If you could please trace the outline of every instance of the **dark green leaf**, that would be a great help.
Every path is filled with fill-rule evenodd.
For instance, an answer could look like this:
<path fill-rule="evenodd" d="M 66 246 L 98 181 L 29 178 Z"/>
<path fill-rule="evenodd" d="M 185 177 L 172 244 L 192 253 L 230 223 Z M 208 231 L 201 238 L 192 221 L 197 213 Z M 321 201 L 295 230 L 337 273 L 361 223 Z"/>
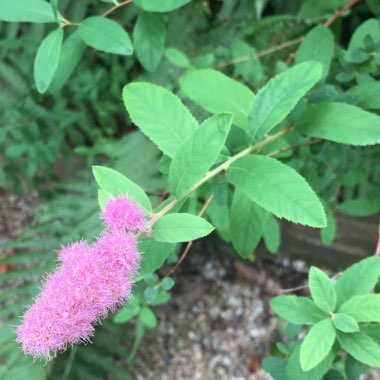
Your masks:
<path fill-rule="evenodd" d="M 169 290 L 173 287 L 175 283 L 173 279 L 169 277 L 164 277 L 166 278 L 163 278 L 160 284 L 161 288 L 165 290 Z"/>
<path fill-rule="evenodd" d="M 134 0 L 134 3 L 141 8 L 146 11 L 151 12 L 168 12 L 181 7 L 186 4 L 190 2 L 190 0 L 162 0 L 158 1 L 154 0 Z"/>
<path fill-rule="evenodd" d="M 129 321 L 139 313 L 140 309 L 139 302 L 135 299 L 137 298 L 132 298 L 125 307 L 118 312 L 113 318 L 113 321 L 118 324 L 121 323 L 125 323 Z"/>
<path fill-rule="evenodd" d="M 191 136 L 185 141 L 181 148 L 176 154 L 173 159 L 170 167 L 169 178 L 169 183 L 172 191 L 178 199 L 184 197 L 205 174 L 215 162 L 220 152 L 224 145 L 231 126 L 232 118 L 230 114 L 218 114 L 204 121 L 199 128 L 195 130 Z"/>
<path fill-rule="evenodd" d="M 263 236 L 265 244 L 268 250 L 272 253 L 277 253 L 279 249 L 281 242 L 281 228 L 279 223 L 275 217 L 273 215 L 269 214 L 267 220 L 264 227 Z"/>
<path fill-rule="evenodd" d="M 81 58 L 85 50 L 86 46 L 80 38 L 78 31 L 74 31 L 65 41 L 62 46 L 58 67 L 56 71 L 52 82 L 50 87 L 50 91 L 53 92 L 59 91 L 66 82 L 74 70 L 76 66 Z"/>
<path fill-rule="evenodd" d="M 45 93 L 49 87 L 53 79 L 55 72 L 57 68 L 60 57 L 63 38 L 63 30 L 64 29 L 60 28 L 53 31 L 43 40 L 38 49 L 35 60 L 34 65 L 34 77 L 37 89 L 41 93 Z"/>
<path fill-rule="evenodd" d="M 306 62 L 295 66 L 271 80 L 259 91 L 254 99 L 250 108 L 247 129 L 248 137 L 250 142 L 261 139 L 289 114 L 298 102 L 322 77 L 322 67 L 319 63 L 313 62 Z"/>
<path fill-rule="evenodd" d="M 373 82 L 360 84 L 349 89 L 348 94 L 356 97 L 358 102 L 357 105 L 365 109 L 380 109 L 380 82 L 376 81 Z"/>
<path fill-rule="evenodd" d="M 330 213 L 328 213 L 327 216 L 327 223 L 326 227 L 322 228 L 320 233 L 322 242 L 326 245 L 331 245 L 335 238 L 336 234 L 336 221 L 334 216 Z"/>
<path fill-rule="evenodd" d="M 362 374 L 366 372 L 367 372 L 367 366 L 353 358 L 351 355 L 347 355 L 345 362 L 345 373 L 347 377 L 347 380 L 359 380 L 361 375 Z"/>
<path fill-rule="evenodd" d="M 214 227 L 204 219 L 200 217 L 189 214 L 181 213 L 175 213 L 173 214 L 165 215 L 155 222 L 152 228 L 152 237 L 156 240 L 162 242 L 176 243 L 177 242 L 185 242 L 203 237 L 209 234 L 213 231 Z"/>
<path fill-rule="evenodd" d="M 78 31 L 81 38 L 86 44 L 95 49 L 109 53 L 124 55 L 131 55 L 133 52 L 133 48 L 132 43 L 128 34 L 120 25 L 113 20 L 98 16 L 95 16 L 84 19 L 81 23 Z"/>
<path fill-rule="evenodd" d="M 155 315 L 151 309 L 147 307 L 145 307 L 141 309 L 139 317 L 140 319 L 144 324 L 147 328 L 152 329 L 156 327 L 157 327 L 157 320 Z"/>
<path fill-rule="evenodd" d="M 242 192 L 237 189 L 234 193 L 230 214 L 230 234 L 233 246 L 241 257 L 246 258 L 253 254 L 254 251 L 262 236 L 268 213 L 263 209 L 251 200 Z"/>
<path fill-rule="evenodd" d="M 313 191 L 304 178 L 293 169 L 272 158 L 256 155 L 251 155 L 242 158 L 233 163 L 227 171 L 227 180 L 246 194 L 251 200 L 280 218 L 284 218 L 296 223 L 300 223 L 314 227 L 323 227 L 326 223 L 324 210 L 318 198 Z"/>
<path fill-rule="evenodd" d="M 145 134 L 167 155 L 172 158 L 181 147 L 183 143 L 187 140 L 198 126 L 197 122 L 190 112 L 183 104 L 178 97 L 169 91 L 162 87 L 148 83 L 132 83 L 124 87 L 123 96 L 125 106 L 132 120 L 141 130 Z"/>
<path fill-rule="evenodd" d="M 308 298 L 291 295 L 292 296 L 280 296 L 273 298 L 270 302 L 271 307 L 278 315 L 292 323 L 297 324 L 314 324 L 326 318 L 329 315 L 321 310 Z"/>
<path fill-rule="evenodd" d="M 341 103 L 330 102 L 313 105 L 309 105 L 301 115 L 296 119 L 295 124 L 298 131 L 311 137 L 324 138 L 335 142 L 352 145 L 371 145 L 380 143 L 380 117 L 352 105 Z"/>
<path fill-rule="evenodd" d="M 164 52 L 166 36 L 166 30 L 164 21 L 161 15 L 152 13 L 140 12 L 134 28 L 133 35 L 135 49 L 137 57 L 144 68 L 150 72 L 154 72 L 161 60 Z"/>
<path fill-rule="evenodd" d="M 165 50 L 165 56 L 168 60 L 171 63 L 176 66 L 180 68 L 188 68 L 192 65 L 191 64 L 187 56 L 181 51 L 177 49 L 171 48 L 169 48 Z"/>
<path fill-rule="evenodd" d="M 262 365 L 262 369 L 270 374 L 274 380 L 285 380 L 285 374 L 286 362 L 276 357 L 268 357 L 263 360 Z"/>

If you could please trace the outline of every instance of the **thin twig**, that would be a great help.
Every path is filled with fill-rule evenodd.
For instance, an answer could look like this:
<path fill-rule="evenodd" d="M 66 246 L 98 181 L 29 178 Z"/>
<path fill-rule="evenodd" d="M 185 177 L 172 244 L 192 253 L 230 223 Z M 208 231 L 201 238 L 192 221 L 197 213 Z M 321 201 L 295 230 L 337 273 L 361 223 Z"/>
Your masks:
<path fill-rule="evenodd" d="M 165 276 L 166 277 L 170 276 L 173 272 L 174 273 L 181 264 L 185 259 L 193 244 L 193 241 L 189 241 L 191 242 L 188 242 L 180 258 L 175 265 L 169 270 Z M 198 214 L 198 216 L 203 216 L 203 215 L 211 203 L 214 198 L 214 197 L 213 193 L 207 200 Z"/>
<path fill-rule="evenodd" d="M 378 235 L 378 240 L 376 249 L 375 254 L 375 256 L 380 256 L 380 218 L 379 220 Z"/>
<path fill-rule="evenodd" d="M 132 3 L 133 0 L 126 0 L 122 2 L 116 5 L 115 5 L 105 12 L 105 13 L 101 16 L 106 17 L 117 9 L 126 5 L 130 3 Z"/>
<path fill-rule="evenodd" d="M 300 43 L 303 39 L 304 37 L 302 36 L 295 39 L 287 41 L 278 45 L 269 48 L 261 51 L 254 55 L 241 56 L 222 63 L 217 66 L 217 68 L 223 68 L 233 64 L 239 63 L 251 60 L 265 56 L 273 53 L 287 48 Z"/>
<path fill-rule="evenodd" d="M 345 5 L 336 11 L 333 16 L 332 16 L 325 22 L 322 24 L 326 27 L 328 27 L 333 23 L 347 10 L 353 6 L 361 1 L 362 0 L 351 0 Z"/>
<path fill-rule="evenodd" d="M 324 141 L 323 139 L 315 139 L 307 142 L 294 145 L 289 147 L 285 147 L 277 150 L 268 154 L 267 156 L 270 157 L 274 156 L 287 151 L 296 149 L 301 147 L 315 144 Z"/>

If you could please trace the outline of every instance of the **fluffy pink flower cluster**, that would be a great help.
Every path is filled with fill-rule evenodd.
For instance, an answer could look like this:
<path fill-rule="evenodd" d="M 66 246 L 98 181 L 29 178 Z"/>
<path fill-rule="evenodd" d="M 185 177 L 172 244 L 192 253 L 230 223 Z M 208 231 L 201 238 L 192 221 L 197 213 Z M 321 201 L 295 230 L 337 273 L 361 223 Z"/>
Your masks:
<path fill-rule="evenodd" d="M 102 215 L 106 228 L 92 245 L 82 241 L 61 248 L 58 254 L 60 264 L 56 270 L 46 278 L 39 296 L 35 299 L 35 303 L 26 311 L 22 323 L 16 330 L 17 340 L 22 346 L 24 352 L 37 358 L 42 357 L 49 359 L 56 355 L 58 351 L 66 350 L 67 346 L 89 341 L 94 331 L 94 325 L 107 315 L 109 311 L 113 311 L 120 307 L 131 294 L 132 282 L 132 277 L 138 269 L 139 259 L 135 236 L 132 231 L 142 230 L 144 226 L 144 213 L 137 204 L 124 196 L 109 199 Z"/>

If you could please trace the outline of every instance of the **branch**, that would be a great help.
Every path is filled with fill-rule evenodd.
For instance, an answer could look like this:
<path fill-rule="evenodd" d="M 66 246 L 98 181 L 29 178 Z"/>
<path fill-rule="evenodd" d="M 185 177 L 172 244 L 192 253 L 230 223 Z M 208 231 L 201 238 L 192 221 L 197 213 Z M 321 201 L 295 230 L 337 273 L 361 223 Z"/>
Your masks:
<path fill-rule="evenodd" d="M 332 16 L 324 23 L 322 24 L 326 27 L 328 27 L 333 23 L 347 10 L 353 6 L 361 1 L 362 0 L 351 0 L 345 5 L 336 11 L 333 16 Z"/>
<path fill-rule="evenodd" d="M 101 16 L 106 17 L 117 9 L 126 5 L 130 3 L 132 3 L 133 0 L 126 0 L 112 7 L 104 13 L 102 14 L 104 15 Z"/>
<path fill-rule="evenodd" d="M 324 141 L 323 139 L 315 139 L 304 143 L 297 144 L 293 146 L 287 147 L 282 148 L 268 154 L 267 156 L 270 157 L 274 156 L 287 151 L 296 149 L 301 147 L 315 144 Z"/>
<path fill-rule="evenodd" d="M 169 270 L 165 276 L 166 277 L 170 276 L 173 272 L 174 273 L 181 264 L 185 259 L 193 244 L 193 241 L 189 241 L 191 242 L 188 242 L 180 258 L 175 265 Z M 202 216 L 209 206 L 214 198 L 214 197 L 213 193 L 207 200 L 202 208 L 198 214 L 198 216 Z"/>

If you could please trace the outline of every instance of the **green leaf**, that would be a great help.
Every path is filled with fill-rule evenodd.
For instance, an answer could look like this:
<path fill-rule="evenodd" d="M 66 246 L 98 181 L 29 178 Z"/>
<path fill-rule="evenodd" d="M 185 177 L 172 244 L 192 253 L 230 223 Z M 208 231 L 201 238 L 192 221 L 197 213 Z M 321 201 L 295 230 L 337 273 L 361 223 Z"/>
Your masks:
<path fill-rule="evenodd" d="M 347 94 L 355 96 L 357 99 L 357 105 L 362 108 L 367 109 L 373 109 L 377 110 L 380 109 L 380 84 L 377 80 L 373 82 L 365 83 L 352 87 L 347 91 Z"/>
<path fill-rule="evenodd" d="M 281 230 L 280 225 L 276 218 L 273 215 L 269 214 L 267 220 L 264 227 L 263 236 L 265 244 L 270 253 L 277 253 L 279 249 L 281 242 Z"/>
<path fill-rule="evenodd" d="M 155 301 L 158 295 L 158 288 L 149 286 L 151 287 L 146 288 L 144 292 L 144 297 L 147 302 L 147 303 L 151 303 Z"/>
<path fill-rule="evenodd" d="M 143 67 L 150 72 L 154 72 L 159 64 L 164 53 L 166 36 L 166 30 L 164 21 L 162 16 L 159 14 L 144 12 L 140 12 L 133 32 L 133 36 L 136 55 Z"/>
<path fill-rule="evenodd" d="M 180 68 L 187 68 L 191 67 L 191 63 L 188 57 L 181 51 L 177 49 L 173 48 L 169 48 L 165 50 L 165 56 L 169 62 L 176 66 Z"/>
<path fill-rule="evenodd" d="M 0 20 L 10 22 L 24 22 L 47 23 L 52 23 L 56 22 L 56 18 L 55 18 L 50 4 L 45 1 L 41 0 L 20 0 L 16 1 L 12 0 L 0 0 Z"/>
<path fill-rule="evenodd" d="M 78 30 L 81 39 L 89 46 L 97 50 L 120 55 L 131 55 L 133 52 L 133 48 L 132 43 L 128 34 L 119 24 L 112 20 L 99 16 L 94 16 L 85 19 L 81 23 Z"/>
<path fill-rule="evenodd" d="M 123 92 L 123 97 L 125 106 L 132 120 L 141 130 L 145 134 L 167 155 L 172 159 L 184 142 L 190 137 L 195 129 L 198 128 L 198 123 L 187 108 L 183 104 L 178 97 L 169 91 L 162 87 L 148 83 L 131 83 L 124 87 Z"/>
<path fill-rule="evenodd" d="M 339 211 L 346 215 L 358 217 L 363 217 L 370 216 L 379 212 L 380 210 L 380 195 L 371 199 L 366 198 L 360 199 L 348 199 L 346 200 L 338 206 Z"/>
<path fill-rule="evenodd" d="M 326 76 L 329 70 L 330 64 L 334 54 L 334 36 L 330 29 L 322 25 L 320 25 L 315 27 L 309 32 L 307 34 L 299 47 L 296 59 L 296 63 L 300 63 L 309 61 L 313 61 L 318 62 L 322 64 L 323 70 L 323 77 L 327 77 Z"/>
<path fill-rule="evenodd" d="M 262 365 L 262 369 L 267 372 L 271 375 L 273 379 L 278 380 L 285 380 L 285 374 L 286 362 L 277 357 L 267 357 L 263 360 Z"/>
<path fill-rule="evenodd" d="M 338 313 L 333 315 L 332 320 L 333 323 L 336 328 L 337 329 L 343 332 L 348 333 L 359 332 L 359 326 L 357 322 L 352 317 L 347 314 L 342 313 Z"/>
<path fill-rule="evenodd" d="M 161 288 L 165 290 L 169 290 L 172 289 L 175 283 L 173 279 L 170 277 L 167 277 L 163 278 L 160 284 Z"/>
<path fill-rule="evenodd" d="M 190 0 L 162 0 L 158 1 L 154 0 L 134 0 L 134 4 L 135 4 L 144 10 L 150 12 L 168 12 L 181 7 L 186 4 L 190 2 Z"/>
<path fill-rule="evenodd" d="M 210 113 L 222 113 L 227 112 L 233 114 L 233 124 L 243 128 L 246 124 L 249 111 L 254 95 L 249 88 L 217 71 L 210 69 L 201 69 L 199 70 L 192 70 L 183 75 L 180 79 L 180 84 L 183 91 L 190 99 Z"/>
<path fill-rule="evenodd" d="M 151 238 L 149 238 L 143 235 L 139 239 L 138 244 L 139 250 L 142 256 L 140 265 L 137 276 L 133 280 L 137 281 L 154 272 L 160 268 L 173 251 L 175 247 L 174 244 L 159 242 Z"/>
<path fill-rule="evenodd" d="M 139 317 L 140 319 L 144 324 L 147 328 L 152 329 L 157 327 L 157 320 L 155 315 L 151 309 L 147 307 L 145 307 L 141 309 Z"/>
<path fill-rule="evenodd" d="M 120 324 L 126 323 L 132 319 L 139 313 L 140 309 L 139 302 L 135 299 L 137 298 L 132 298 L 125 307 L 118 312 L 113 318 L 113 322 Z"/>
<path fill-rule="evenodd" d="M 34 67 L 34 77 L 37 89 L 41 93 L 45 93 L 49 87 L 53 79 L 53 77 L 57 68 L 61 52 L 62 43 L 63 39 L 63 28 L 56 29 L 47 35 L 41 43 L 39 47 L 35 58 Z"/>
<path fill-rule="evenodd" d="M 327 317 L 329 315 L 319 309 L 310 299 L 304 297 L 300 297 L 293 295 L 288 296 L 279 296 L 274 298 L 269 302 L 272 309 L 280 316 L 285 319 L 294 324 L 314 324 Z"/>
<path fill-rule="evenodd" d="M 330 318 L 326 318 L 312 326 L 301 344 L 300 353 L 300 361 L 302 370 L 305 372 L 310 370 L 317 366 L 323 359 L 325 359 L 331 350 L 335 340 L 336 334 Z"/>
<path fill-rule="evenodd" d="M 368 336 L 379 345 L 380 345 L 380 325 L 378 324 L 368 324 L 360 326 L 360 328 L 361 332 Z"/>
<path fill-rule="evenodd" d="M 214 227 L 204 219 L 200 217 L 184 213 L 172 213 L 174 214 L 165 215 L 156 221 L 152 228 L 152 237 L 157 241 L 173 243 L 180 242 L 185 242 L 203 237 L 209 234 L 213 231 Z"/>
<path fill-rule="evenodd" d="M 254 251 L 262 236 L 264 227 L 267 219 L 268 213 L 255 203 L 246 195 L 237 189 L 234 193 L 230 214 L 230 236 L 234 247 L 239 255 L 244 258 L 248 258 Z"/>
<path fill-rule="evenodd" d="M 320 232 L 322 242 L 327 246 L 331 245 L 335 238 L 336 234 L 336 227 L 337 227 L 335 218 L 331 213 L 327 213 L 327 223 L 326 227 L 322 228 Z"/>
<path fill-rule="evenodd" d="M 122 195 L 127 195 L 133 200 L 140 204 L 141 207 L 150 212 L 152 209 L 151 204 L 149 199 L 143 190 L 137 185 L 131 181 L 126 177 L 120 173 L 112 169 L 100 166 L 93 166 L 93 174 L 100 189 L 104 190 L 111 194 L 115 196 Z"/>
<path fill-rule="evenodd" d="M 345 362 L 345 373 L 347 377 L 347 380 L 359 380 L 361 375 L 362 374 L 366 372 L 367 372 L 367 366 L 353 358 L 351 355 L 347 355 Z"/>
<path fill-rule="evenodd" d="M 313 191 L 304 178 L 293 169 L 272 158 L 258 155 L 251 155 L 239 159 L 231 165 L 227 172 L 227 180 L 232 184 L 245 193 L 251 200 L 280 218 L 284 218 L 296 223 L 300 223 L 314 227 L 323 227 L 326 223 L 325 214 L 322 206 L 318 198 Z"/>
<path fill-rule="evenodd" d="M 362 333 L 342 333 L 338 332 L 337 335 L 338 340 L 342 347 L 352 356 L 359 361 L 370 366 L 376 367 L 380 367 L 380 346 L 376 344 L 373 340 L 366 335 Z"/>
<path fill-rule="evenodd" d="M 380 294 L 366 294 L 352 297 L 348 300 L 340 307 L 339 312 L 348 314 L 352 317 L 358 322 L 380 322 Z"/>
<path fill-rule="evenodd" d="M 99 205 L 102 210 L 105 208 L 106 203 L 108 199 L 111 195 L 109 192 L 102 189 L 99 189 L 98 192 L 98 201 Z"/>
<path fill-rule="evenodd" d="M 55 18 L 56 20 L 57 22 L 58 20 L 58 16 L 59 12 L 58 7 L 58 0 L 50 0 L 51 7 Z"/>
<path fill-rule="evenodd" d="M 370 291 L 376 284 L 380 275 L 380 257 L 369 257 L 369 258 L 362 260 L 345 270 L 340 278 L 336 281 L 335 287 L 337 294 L 337 307 L 354 296 L 369 293 Z"/>
<path fill-rule="evenodd" d="M 203 176 L 206 172 L 215 162 L 224 145 L 231 126 L 232 118 L 230 114 L 218 114 L 204 121 L 183 144 L 174 157 L 171 164 L 169 174 L 169 183 L 172 191 L 178 199 L 184 197 Z"/>
<path fill-rule="evenodd" d="M 363 110 L 355 106 L 342 103 L 330 102 L 313 105 L 309 105 L 299 116 L 295 121 L 295 125 L 298 131 L 311 137 L 322 138 L 336 142 L 351 145 L 371 145 L 380 143 L 380 117 L 376 115 Z"/>
<path fill-rule="evenodd" d="M 261 139 L 289 114 L 298 102 L 322 77 L 322 67 L 319 63 L 313 62 L 306 62 L 295 66 L 271 80 L 258 92 L 252 103 L 249 113 L 248 123 L 246 128 L 250 143 Z"/>
<path fill-rule="evenodd" d="M 319 308 L 328 313 L 334 311 L 336 305 L 337 297 L 335 289 L 329 277 L 322 271 L 316 267 L 312 266 L 309 272 L 308 284 L 311 292 L 311 295 L 315 303 Z"/>
<path fill-rule="evenodd" d="M 85 50 L 86 46 L 80 38 L 78 31 L 74 31 L 65 41 L 62 46 L 58 67 L 56 71 L 52 82 L 50 88 L 50 92 L 55 92 L 59 91 L 66 82 L 74 70 L 76 66 L 81 58 Z"/>
<path fill-rule="evenodd" d="M 317 366 L 310 370 L 306 372 L 302 370 L 300 362 L 300 346 L 297 346 L 292 352 L 288 360 L 287 366 L 285 372 L 285 380 L 321 380 L 326 372 L 329 370 L 334 360 L 336 354 L 332 349 L 325 359 L 322 360 Z"/>

